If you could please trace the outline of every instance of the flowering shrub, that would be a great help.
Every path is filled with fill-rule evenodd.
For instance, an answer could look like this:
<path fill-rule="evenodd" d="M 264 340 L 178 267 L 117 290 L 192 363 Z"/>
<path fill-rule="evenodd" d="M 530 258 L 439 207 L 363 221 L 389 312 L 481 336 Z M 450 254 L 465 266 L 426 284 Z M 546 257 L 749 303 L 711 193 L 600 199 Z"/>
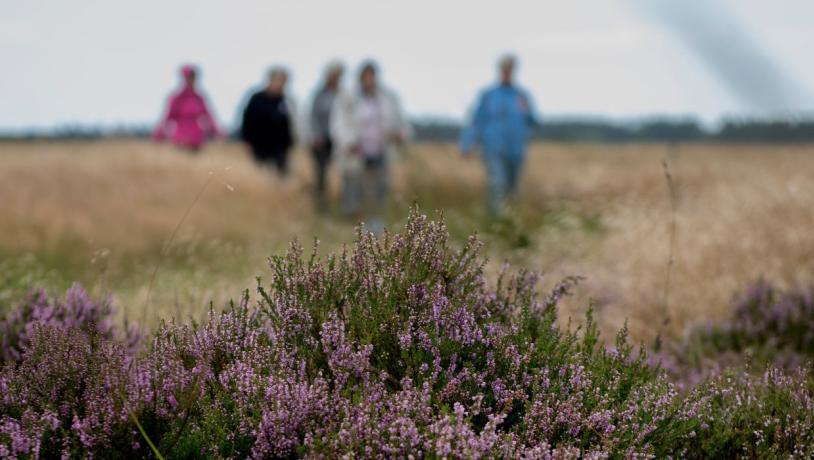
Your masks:
<path fill-rule="evenodd" d="M 74 284 L 67 291 L 62 299 L 50 299 L 43 289 L 32 290 L 16 308 L 9 311 L 5 318 L 0 319 L 0 362 L 20 359 L 23 348 L 30 340 L 35 328 L 39 325 L 46 325 L 57 328 L 68 329 L 81 329 L 87 331 L 94 331 L 104 338 L 111 339 L 115 334 L 112 318 L 114 312 L 108 299 L 98 302 L 92 299 L 88 293 L 78 284 Z M 123 337 L 129 347 L 136 348 L 141 337 L 136 327 L 128 327 Z"/>
<path fill-rule="evenodd" d="M 792 370 L 814 360 L 814 290 L 808 289 L 781 291 L 764 281 L 759 281 L 747 287 L 744 293 L 735 299 L 732 319 L 722 323 L 710 323 L 691 329 L 682 341 L 669 346 L 666 352 L 657 357 L 670 375 L 689 384 L 697 383 L 709 376 L 718 374 L 727 367 L 743 366 L 747 364 L 763 366 L 767 364 L 788 370 Z"/>
<path fill-rule="evenodd" d="M 361 231 L 353 250 L 319 259 L 315 254 L 305 258 L 299 245 L 270 261 L 272 276 L 268 288 L 260 287 L 254 302 L 249 295 L 199 325 L 163 324 L 136 359 L 116 337 L 95 327 L 72 327 L 36 322 L 20 346 L 21 356 L 0 370 L 0 457 L 21 456 L 134 457 L 150 455 L 147 439 L 169 458 L 388 457 L 513 458 L 747 455 L 754 453 L 811 456 L 812 389 L 804 383 L 807 375 L 788 376 L 773 370 L 764 381 L 732 380 L 714 382 L 684 397 L 629 344 L 623 329 L 611 350 L 601 346 L 590 312 L 585 327 L 574 332 L 556 327 L 556 304 L 577 280 L 566 279 L 542 301 L 535 296 L 536 275 L 522 271 L 513 277 L 504 273 L 493 288 L 484 280 L 478 242 L 473 238 L 458 251 L 449 248 L 445 226 L 414 213 L 403 233 L 378 239 Z M 743 410 L 730 411 L 731 402 L 743 402 Z"/>
<path fill-rule="evenodd" d="M 686 419 L 692 431 L 683 438 L 679 452 L 682 457 L 727 458 L 812 458 L 814 451 L 814 377 L 810 369 L 801 368 L 789 375 L 776 368 L 770 367 L 760 376 L 754 376 L 749 373 L 726 371 L 719 376 L 694 388 L 684 403 L 682 418 Z"/>
<path fill-rule="evenodd" d="M 709 352 L 730 350 L 735 351 L 753 350 L 780 351 L 795 353 L 808 358 L 814 357 L 814 291 L 807 289 L 781 291 L 764 281 L 758 281 L 746 289 L 745 293 L 736 299 L 733 318 L 730 323 L 714 326 L 700 334 L 698 340 L 704 343 Z"/>
<path fill-rule="evenodd" d="M 8 444 L 0 446 L 0 457 L 28 454 L 35 456 L 52 457 L 61 452 L 95 452 L 113 448 L 128 437 L 127 408 L 131 400 L 128 394 L 127 351 L 121 344 L 105 338 L 96 331 L 76 328 L 60 328 L 50 324 L 34 324 L 20 363 L 7 366 L 0 375 L 0 387 L 3 397 L 0 413 L 0 441 L 6 435 Z"/>

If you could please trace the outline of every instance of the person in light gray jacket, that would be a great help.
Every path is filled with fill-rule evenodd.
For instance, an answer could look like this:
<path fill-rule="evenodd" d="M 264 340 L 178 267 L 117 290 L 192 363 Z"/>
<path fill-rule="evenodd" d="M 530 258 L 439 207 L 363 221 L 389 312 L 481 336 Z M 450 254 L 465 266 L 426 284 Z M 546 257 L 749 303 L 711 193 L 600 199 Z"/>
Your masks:
<path fill-rule="evenodd" d="M 322 212 L 327 210 L 326 190 L 327 186 L 327 171 L 334 145 L 330 130 L 330 123 L 334 105 L 341 89 L 341 81 L 344 70 L 343 64 L 334 62 L 327 66 L 323 82 L 315 93 L 306 124 L 307 140 L 313 157 L 315 169 L 315 197 L 317 209 Z"/>
<path fill-rule="evenodd" d="M 378 70 L 375 62 L 367 61 L 361 66 L 358 89 L 338 98 L 332 111 L 331 131 L 338 163 L 343 176 L 343 191 L 342 204 L 344 213 L 349 217 L 366 219 L 367 228 L 374 233 L 381 233 L 384 229 L 382 215 L 389 193 L 389 169 L 397 148 L 402 147 L 412 134 L 397 97 L 393 92 L 379 84 L 377 76 Z"/>

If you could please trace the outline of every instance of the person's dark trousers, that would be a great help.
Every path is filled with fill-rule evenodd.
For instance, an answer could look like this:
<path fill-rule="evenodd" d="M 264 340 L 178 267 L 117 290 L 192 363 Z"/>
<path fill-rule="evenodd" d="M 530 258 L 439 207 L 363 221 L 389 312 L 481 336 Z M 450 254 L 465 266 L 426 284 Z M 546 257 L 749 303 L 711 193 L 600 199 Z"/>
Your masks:
<path fill-rule="evenodd" d="M 275 149 L 253 148 L 253 154 L 256 162 L 264 166 L 271 166 L 275 167 L 281 176 L 286 176 L 288 172 L 288 151 L 284 149 Z"/>
<path fill-rule="evenodd" d="M 201 148 L 201 144 L 174 144 L 178 149 L 184 152 L 192 155 L 196 155 L 200 153 Z"/>
<path fill-rule="evenodd" d="M 327 171 L 330 160 L 332 149 L 332 141 L 322 142 L 319 146 L 312 147 L 312 153 L 314 161 L 316 185 L 315 186 L 315 199 L 318 211 L 327 211 Z"/>

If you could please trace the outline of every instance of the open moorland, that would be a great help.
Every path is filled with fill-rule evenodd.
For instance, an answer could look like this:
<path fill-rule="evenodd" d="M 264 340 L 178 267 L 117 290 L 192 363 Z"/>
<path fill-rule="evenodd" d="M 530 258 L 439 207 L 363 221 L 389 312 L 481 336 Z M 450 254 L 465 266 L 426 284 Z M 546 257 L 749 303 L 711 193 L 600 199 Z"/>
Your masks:
<path fill-rule="evenodd" d="M 760 277 L 782 286 L 807 285 L 814 277 L 814 180 L 814 147 L 757 145 L 539 144 L 532 147 L 519 196 L 505 219 L 488 219 L 483 210 L 484 174 L 477 158 L 461 158 L 452 145 L 413 145 L 394 167 L 393 196 L 388 223 L 395 228 L 403 224 L 410 206 L 416 202 L 424 213 L 441 213 L 458 245 L 471 233 L 478 233 L 490 261 L 486 271 L 493 276 L 505 262 L 544 273 L 544 290 L 568 275 L 586 277 L 560 309 L 577 320 L 592 302 L 602 329 L 611 333 L 628 321 L 633 339 L 649 341 L 657 335 L 679 336 L 690 323 L 724 319 L 730 313 L 732 296 Z M 59 291 L 78 280 L 95 294 L 111 293 L 121 316 L 154 326 L 160 318 L 201 318 L 212 301 L 217 307 L 255 285 L 255 278 L 267 276 L 267 257 L 281 253 L 296 238 L 309 250 L 318 237 L 323 255 L 353 242 L 355 222 L 342 219 L 336 211 L 326 215 L 315 214 L 311 196 L 311 162 L 305 151 L 295 151 L 292 177 L 282 182 L 272 172 L 256 168 L 240 144 L 212 144 L 196 157 L 145 141 L 3 143 L 0 147 L 0 295 L 4 301 L 17 297 L 32 283 Z M 330 177 L 334 202 L 338 194 L 338 177 Z"/>
<path fill-rule="evenodd" d="M 666 458 L 810 458 L 814 455 L 813 294 L 814 218 L 814 157 L 809 146 L 540 144 L 532 148 L 522 189 L 503 218 L 489 218 L 483 211 L 483 173 L 477 159 L 459 157 L 450 145 L 416 145 L 394 167 L 388 232 L 379 238 L 334 212 L 314 213 L 308 156 L 297 151 L 292 176 L 284 180 L 255 167 L 238 144 L 217 144 L 194 156 L 142 141 L 2 143 L 0 176 L 0 458 Z"/>

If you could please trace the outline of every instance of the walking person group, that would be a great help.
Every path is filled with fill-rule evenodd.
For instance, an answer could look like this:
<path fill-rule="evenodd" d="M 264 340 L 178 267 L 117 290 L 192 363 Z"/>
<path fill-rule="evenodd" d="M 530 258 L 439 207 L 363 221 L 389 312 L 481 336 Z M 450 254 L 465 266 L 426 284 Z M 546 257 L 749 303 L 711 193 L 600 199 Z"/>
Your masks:
<path fill-rule="evenodd" d="M 289 152 L 298 141 L 307 145 L 313 158 L 315 182 L 314 197 L 317 209 L 324 212 L 329 208 L 327 197 L 329 164 L 336 163 L 342 180 L 341 209 L 346 217 L 363 220 L 370 231 L 380 233 L 384 228 L 384 216 L 390 189 L 390 172 L 395 153 L 411 139 L 412 131 L 396 94 L 380 82 L 380 70 L 374 61 L 365 61 L 360 66 L 356 81 L 349 90 L 343 89 L 344 66 L 337 62 L 329 64 L 308 108 L 300 118 L 287 89 L 288 71 L 280 66 L 271 69 L 264 87 L 252 95 L 242 112 L 240 135 L 258 164 L 276 171 L 282 177 L 287 176 Z M 467 156 L 479 145 L 488 179 L 487 209 L 496 217 L 504 212 L 505 204 L 516 192 L 530 131 L 536 120 L 532 102 L 527 92 L 517 85 L 514 79 L 517 59 L 508 55 L 499 61 L 499 82 L 480 94 L 471 121 L 462 132 L 459 149 Z M 196 152 L 207 137 L 222 136 L 203 97 L 196 87 L 197 69 L 185 65 L 182 69 L 183 87 L 170 98 L 167 111 L 153 136 L 158 140 L 170 138 L 177 146 Z"/>

